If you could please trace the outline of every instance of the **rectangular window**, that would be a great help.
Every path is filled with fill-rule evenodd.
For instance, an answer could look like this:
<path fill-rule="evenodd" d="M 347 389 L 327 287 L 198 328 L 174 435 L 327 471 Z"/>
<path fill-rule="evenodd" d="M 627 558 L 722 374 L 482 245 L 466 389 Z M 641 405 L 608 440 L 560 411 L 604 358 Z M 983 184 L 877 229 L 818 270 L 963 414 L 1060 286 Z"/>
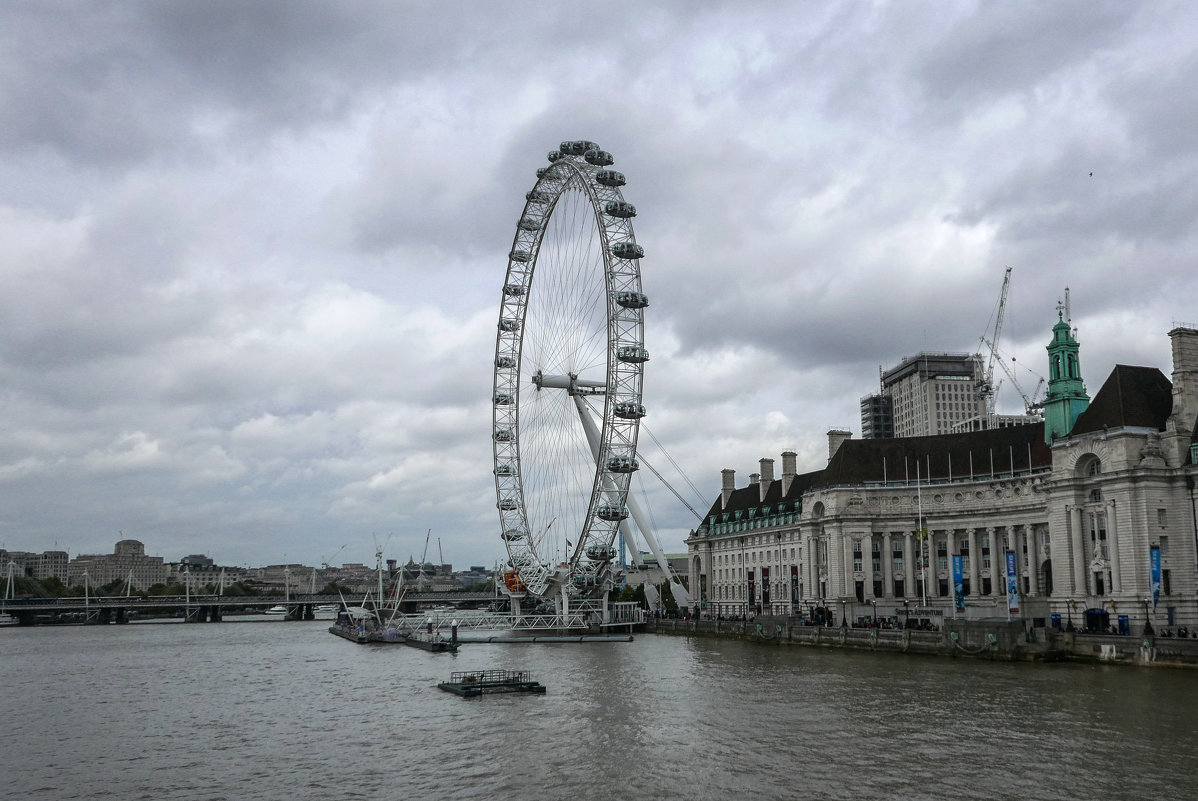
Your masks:
<path fill-rule="evenodd" d="M 1164 508 L 1158 508 L 1157 513 L 1158 525 L 1165 527 L 1167 524 L 1167 510 Z"/>

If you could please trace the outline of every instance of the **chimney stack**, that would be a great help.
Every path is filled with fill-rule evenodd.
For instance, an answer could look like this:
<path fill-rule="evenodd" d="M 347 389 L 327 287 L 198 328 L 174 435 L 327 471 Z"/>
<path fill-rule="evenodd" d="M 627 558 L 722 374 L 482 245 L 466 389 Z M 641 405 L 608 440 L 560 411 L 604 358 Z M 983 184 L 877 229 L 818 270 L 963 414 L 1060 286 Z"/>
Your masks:
<path fill-rule="evenodd" d="M 759 462 L 760 468 L 759 501 L 764 501 L 765 497 L 769 490 L 770 485 L 774 482 L 774 460 L 771 458 L 762 458 Z"/>
<path fill-rule="evenodd" d="M 732 493 L 735 488 L 735 470 L 731 469 L 722 469 L 722 477 L 721 508 L 727 508 Z"/>
<path fill-rule="evenodd" d="M 829 463 L 845 440 L 851 439 L 852 433 L 846 430 L 834 429 L 827 432 L 829 452 L 828 453 Z"/>
<path fill-rule="evenodd" d="M 783 497 L 787 494 L 793 480 L 797 474 L 797 457 L 795 452 L 791 451 L 785 451 L 782 454 L 782 490 Z"/>

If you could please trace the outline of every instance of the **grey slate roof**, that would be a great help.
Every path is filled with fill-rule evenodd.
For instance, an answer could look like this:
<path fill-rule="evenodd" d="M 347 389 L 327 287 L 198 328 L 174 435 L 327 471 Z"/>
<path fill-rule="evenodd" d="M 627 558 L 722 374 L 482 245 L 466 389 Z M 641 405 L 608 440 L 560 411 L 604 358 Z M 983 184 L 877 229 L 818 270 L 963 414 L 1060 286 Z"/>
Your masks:
<path fill-rule="evenodd" d="M 1158 368 L 1116 365 L 1088 407 L 1078 418 L 1071 432 L 1072 436 L 1100 431 L 1106 428 L 1131 427 L 1145 427 L 1163 431 L 1172 410 L 1172 384 Z"/>

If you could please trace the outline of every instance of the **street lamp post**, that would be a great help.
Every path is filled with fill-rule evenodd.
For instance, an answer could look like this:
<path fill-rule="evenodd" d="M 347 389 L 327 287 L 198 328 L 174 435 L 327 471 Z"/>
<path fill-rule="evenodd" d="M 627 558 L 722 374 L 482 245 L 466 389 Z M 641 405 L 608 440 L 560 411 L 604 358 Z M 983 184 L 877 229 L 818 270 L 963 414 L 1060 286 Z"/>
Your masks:
<path fill-rule="evenodd" d="M 842 617 L 841 628 L 848 628 L 847 619 L 847 615 L 846 611 L 847 607 L 847 601 L 842 599 L 841 603 L 842 605 Z"/>
<path fill-rule="evenodd" d="M 1070 598 L 1067 601 L 1067 624 L 1066 631 L 1072 632 L 1074 629 L 1072 618 L 1072 609 L 1074 605 L 1074 599 Z"/>
<path fill-rule="evenodd" d="M 908 598 L 903 600 L 904 614 L 904 630 L 909 629 L 909 602 Z"/>
<path fill-rule="evenodd" d="M 1151 635 L 1155 633 L 1150 619 L 1149 606 L 1150 599 L 1144 598 L 1142 601 L 1144 608 L 1145 614 L 1144 635 Z"/>
<path fill-rule="evenodd" d="M 875 598 L 870 600 L 870 604 L 872 608 L 873 626 L 875 628 L 877 628 L 877 613 L 876 609 L 877 599 Z"/>

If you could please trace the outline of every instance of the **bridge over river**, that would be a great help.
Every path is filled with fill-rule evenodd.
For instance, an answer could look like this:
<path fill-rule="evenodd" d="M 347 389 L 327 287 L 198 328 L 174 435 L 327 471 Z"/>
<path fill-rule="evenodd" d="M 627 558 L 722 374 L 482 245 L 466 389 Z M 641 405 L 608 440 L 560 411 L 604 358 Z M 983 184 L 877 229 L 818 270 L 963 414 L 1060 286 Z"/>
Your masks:
<path fill-rule="evenodd" d="M 344 602 L 352 605 L 358 602 L 338 595 L 298 594 L 289 596 L 232 596 L 210 595 L 160 596 L 127 596 L 6 599 L 0 607 L 0 613 L 8 613 L 21 625 L 30 625 L 80 622 L 92 624 L 123 623 L 134 617 L 182 617 L 188 622 L 219 622 L 224 616 L 260 613 L 278 614 L 283 620 L 314 620 L 319 607 L 340 608 Z M 497 600 L 492 593 L 462 591 L 409 593 L 401 597 L 400 608 L 406 614 L 416 614 L 422 610 L 439 608 L 444 611 L 485 607 Z"/>

